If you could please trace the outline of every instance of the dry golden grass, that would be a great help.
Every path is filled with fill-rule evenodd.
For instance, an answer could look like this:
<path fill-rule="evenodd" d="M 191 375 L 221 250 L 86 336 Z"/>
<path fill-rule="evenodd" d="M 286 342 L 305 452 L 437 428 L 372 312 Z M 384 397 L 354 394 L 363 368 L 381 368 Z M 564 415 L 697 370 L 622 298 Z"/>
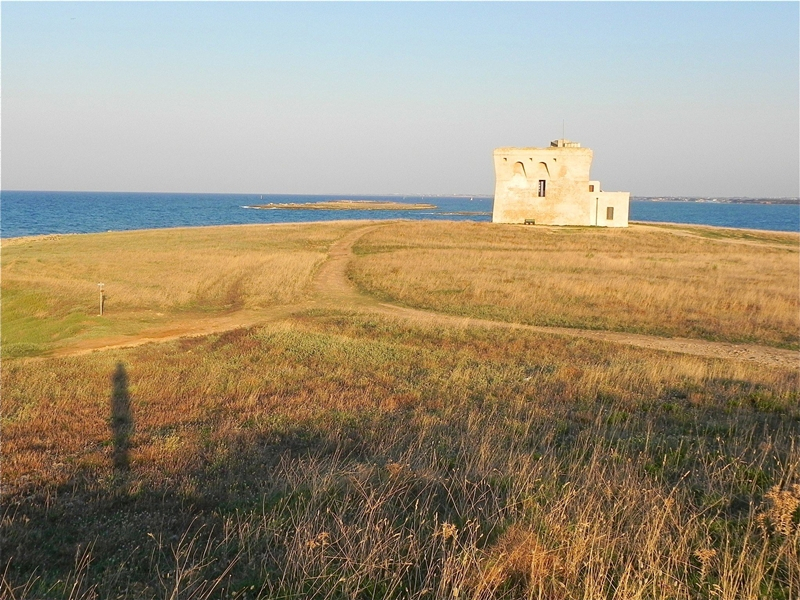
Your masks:
<path fill-rule="evenodd" d="M 38 354 L 67 339 L 116 333 L 132 334 L 149 325 L 166 322 L 175 316 L 193 312 L 211 313 L 243 309 L 254 309 L 298 301 L 306 295 L 313 272 L 325 258 L 329 245 L 358 224 L 330 223 L 324 224 L 218 227 L 120 232 L 104 234 L 55 236 L 4 240 L 2 247 L 3 346 L 6 356 Z M 99 317 L 99 282 L 106 284 L 105 319 Z"/>
<path fill-rule="evenodd" d="M 404 222 L 375 230 L 360 241 L 355 248 L 358 258 L 351 267 L 350 276 L 364 291 L 411 306 L 458 314 L 532 324 L 601 329 L 739 342 L 749 342 L 793 348 L 800 346 L 800 274 L 798 267 L 800 240 L 797 234 L 742 232 L 705 228 L 636 226 L 623 230 L 600 230 L 588 228 L 538 228 L 471 223 Z"/>
<path fill-rule="evenodd" d="M 797 372 L 515 331 L 410 327 L 382 318 L 318 311 L 285 323 L 207 337 L 72 358 L 5 362 L 3 370 L 3 485 L 4 593 L 18 597 L 458 598 L 792 598 L 800 589 L 800 513 L 795 496 L 800 475 L 800 420 Z M 130 470 L 115 469 L 110 404 L 112 377 L 122 363 L 134 426 L 129 448 Z"/>
<path fill-rule="evenodd" d="M 65 358 L 3 361 L 2 573 L 1 598 L 347 598 L 750 599 L 800 597 L 800 374 L 796 370 L 690 356 L 516 330 L 418 325 L 341 309 L 307 311 L 281 322 L 197 338 Z M 593 325 L 735 339 L 734 326 L 761 343 L 796 345 L 796 292 L 797 236 L 749 233 L 729 244 L 724 231 L 699 229 L 604 231 L 426 223 L 386 225 L 362 242 L 352 277 L 372 291 L 448 311 L 513 320 L 552 318 L 560 301 L 566 324 L 586 324 L 593 311 L 648 299 L 650 311 Z M 307 293 L 312 272 L 333 241 L 358 223 L 146 232 L 3 242 L 3 336 L 17 325 L 26 343 L 52 344 L 51 336 L 88 335 L 81 306 L 83 289 L 102 277 L 109 288 L 109 307 L 135 316 L 156 310 L 170 316 L 296 301 Z M 716 287 L 730 290 L 727 309 L 716 300 Z M 709 324 L 701 331 L 686 317 L 691 311 Z"/>

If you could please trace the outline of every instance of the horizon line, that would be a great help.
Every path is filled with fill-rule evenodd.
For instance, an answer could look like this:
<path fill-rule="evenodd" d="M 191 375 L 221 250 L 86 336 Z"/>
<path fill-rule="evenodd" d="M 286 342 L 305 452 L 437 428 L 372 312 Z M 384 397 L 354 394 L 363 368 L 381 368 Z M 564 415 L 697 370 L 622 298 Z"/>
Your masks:
<path fill-rule="evenodd" d="M 179 195 L 226 195 L 253 196 L 257 195 L 278 196 L 354 196 L 367 197 L 371 196 L 414 197 L 468 197 L 493 198 L 495 194 L 477 193 L 333 193 L 261 192 L 207 192 L 141 191 L 98 190 L 67 190 L 45 189 L 0 189 L 0 194 L 10 192 L 35 193 L 104 194 L 140 194 Z M 794 200 L 800 201 L 800 196 L 752 195 L 737 195 L 733 196 L 725 195 L 703 194 L 692 195 L 688 194 L 638 194 L 630 193 L 630 198 L 686 198 L 709 199 L 761 199 Z"/>

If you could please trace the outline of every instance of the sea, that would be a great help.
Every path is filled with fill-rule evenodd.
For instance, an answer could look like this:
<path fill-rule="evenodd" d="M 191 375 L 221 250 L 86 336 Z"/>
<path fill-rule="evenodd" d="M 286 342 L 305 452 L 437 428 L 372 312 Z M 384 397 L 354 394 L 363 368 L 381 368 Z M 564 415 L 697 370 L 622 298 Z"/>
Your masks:
<path fill-rule="evenodd" d="M 0 237 L 5 238 L 49 234 L 86 233 L 157 228 L 238 224 L 279 223 L 367 219 L 449 220 L 491 222 L 492 196 L 402 196 L 235 194 L 73 192 L 1 191 L 0 196 Z M 725 227 L 800 232 L 800 209 L 799 205 L 633 200 L 630 204 L 630 221 L 698 224 Z M 437 208 L 413 210 L 345 210 L 257 209 L 252 206 L 273 203 L 306 203 L 351 199 L 433 204 Z"/>

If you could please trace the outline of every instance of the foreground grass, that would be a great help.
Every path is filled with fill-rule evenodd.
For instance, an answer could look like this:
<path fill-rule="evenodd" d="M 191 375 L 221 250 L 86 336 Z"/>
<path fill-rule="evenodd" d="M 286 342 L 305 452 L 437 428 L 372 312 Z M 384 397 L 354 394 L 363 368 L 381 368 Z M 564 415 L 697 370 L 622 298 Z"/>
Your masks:
<path fill-rule="evenodd" d="M 256 309 L 300 300 L 306 292 L 313 272 L 324 259 L 331 243 L 358 224 L 331 223 L 323 224 L 217 227 L 142 231 L 11 239 L 2 241 L 2 349 L 5 357 L 38 355 L 74 339 L 136 333 L 148 327 L 173 321 L 177 317 L 210 315 L 241 309 Z M 107 295 L 104 318 L 99 317 L 99 295 L 97 283 L 104 282 Z"/>
<path fill-rule="evenodd" d="M 800 254 L 800 238 L 793 233 L 758 232 L 682 226 L 649 227 L 635 225 L 625 230 L 599 230 L 591 228 L 538 228 L 468 223 L 407 222 L 377 229 L 361 239 L 355 248 L 358 257 L 350 269 L 351 278 L 366 292 L 410 306 L 476 317 L 532 324 L 586 328 L 764 344 L 795 349 L 800 347 L 800 274 L 797 267 Z"/>
<path fill-rule="evenodd" d="M 3 594 L 10 597 L 235 598 L 792 598 L 800 595 L 800 416 L 797 372 L 519 332 L 410 327 L 374 317 L 319 311 L 280 325 L 73 358 L 5 361 L 3 371 Z M 131 418 L 110 411 L 111 396 L 129 406 Z"/>

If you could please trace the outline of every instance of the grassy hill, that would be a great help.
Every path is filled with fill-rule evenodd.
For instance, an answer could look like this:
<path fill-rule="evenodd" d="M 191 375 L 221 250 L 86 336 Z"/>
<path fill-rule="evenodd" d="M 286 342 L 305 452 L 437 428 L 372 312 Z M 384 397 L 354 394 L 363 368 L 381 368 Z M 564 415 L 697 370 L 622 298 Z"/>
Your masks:
<path fill-rule="evenodd" d="M 508 227 L 477 224 L 392 222 L 368 229 L 361 223 L 170 230 L 3 241 L 2 496 L 3 579 L 0 595 L 17 598 L 793 598 L 800 589 L 800 384 L 797 367 L 701 357 L 520 329 L 402 319 L 321 291 L 318 280 L 345 235 L 357 239 L 347 268 L 353 283 L 379 299 L 465 316 L 747 342 L 797 348 L 798 235 L 683 228 L 634 227 L 626 231 Z M 131 337 L 172 324 L 246 312 L 264 319 L 230 331 L 72 356 L 46 355 L 125 333 Z M 103 319 L 94 315 L 97 281 L 106 283 L 109 299 Z M 268 308 L 278 305 L 292 308 L 276 317 Z"/>

